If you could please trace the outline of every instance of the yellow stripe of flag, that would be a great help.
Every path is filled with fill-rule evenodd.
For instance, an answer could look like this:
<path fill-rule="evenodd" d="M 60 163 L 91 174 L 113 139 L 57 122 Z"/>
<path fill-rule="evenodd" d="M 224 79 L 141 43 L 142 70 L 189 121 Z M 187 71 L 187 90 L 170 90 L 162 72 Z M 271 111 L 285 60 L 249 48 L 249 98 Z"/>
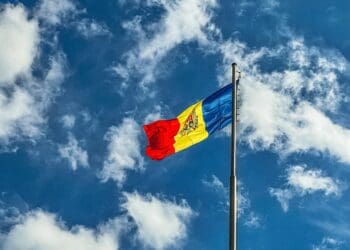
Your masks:
<path fill-rule="evenodd" d="M 177 118 L 180 124 L 180 128 L 179 131 L 175 137 L 175 142 L 174 147 L 176 152 L 180 151 L 200 142 L 208 137 L 208 131 L 207 133 L 205 122 L 203 118 L 202 105 L 202 101 L 199 101 L 188 108 L 180 114 Z"/>

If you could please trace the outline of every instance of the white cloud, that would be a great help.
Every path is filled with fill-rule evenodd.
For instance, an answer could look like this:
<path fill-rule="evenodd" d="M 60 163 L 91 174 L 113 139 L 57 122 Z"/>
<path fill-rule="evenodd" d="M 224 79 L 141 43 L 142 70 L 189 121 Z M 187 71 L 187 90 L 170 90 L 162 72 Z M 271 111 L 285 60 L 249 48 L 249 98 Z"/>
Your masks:
<path fill-rule="evenodd" d="M 190 220 L 195 214 L 184 199 L 179 203 L 172 202 L 167 200 L 161 199 L 151 195 L 142 196 L 136 192 L 132 193 L 123 193 L 126 199 L 122 206 L 133 220 L 137 227 L 137 239 L 146 247 L 159 250 L 168 248 L 169 247 L 179 247 L 183 241 L 187 236 L 188 231 L 187 227 Z"/>
<path fill-rule="evenodd" d="M 5 83 L 10 84 L 20 75 L 25 75 L 31 72 L 31 66 L 38 51 L 38 45 L 40 41 L 39 27 L 36 19 L 29 19 L 26 9 L 21 5 L 15 5 L 7 4 L 1 6 L 0 13 L 0 87 Z"/>
<path fill-rule="evenodd" d="M 51 59 L 51 65 L 43 80 L 36 79 L 31 76 L 27 77 L 21 86 L 14 85 L 9 89 L 4 89 L 0 88 L 0 140 L 3 146 L 10 144 L 14 140 L 18 140 L 26 138 L 32 140 L 36 139 L 43 134 L 43 126 L 46 121 L 45 117 L 47 108 L 52 102 L 54 98 L 60 90 L 60 85 L 64 78 L 63 70 L 65 62 L 62 56 L 59 55 Z"/>
<path fill-rule="evenodd" d="M 0 138 L 3 144 L 7 144 L 10 139 L 18 137 L 22 135 L 29 138 L 32 138 L 40 135 L 40 131 L 39 126 L 42 124 L 43 120 L 40 114 L 35 106 L 35 101 L 33 97 L 25 90 L 17 87 L 15 87 L 13 91 L 12 96 L 7 96 L 4 91 L 0 90 Z"/>
<path fill-rule="evenodd" d="M 79 167 L 77 166 L 88 167 L 89 165 L 88 158 L 88 154 L 86 150 L 85 150 L 80 147 L 78 142 L 74 136 L 70 133 L 68 137 L 68 143 L 65 145 L 59 145 L 58 148 L 59 153 L 61 157 L 65 159 L 69 162 L 72 169 L 75 170 Z"/>
<path fill-rule="evenodd" d="M 282 153 L 304 152 L 315 150 L 331 154 L 341 161 L 346 163 L 350 163 L 350 157 L 347 148 L 350 148 L 350 130 L 332 122 L 323 112 L 309 102 L 305 101 L 301 101 L 296 106 L 292 97 L 274 91 L 269 87 L 258 82 L 253 83 L 253 79 L 247 76 L 245 83 L 246 85 L 242 94 L 244 102 L 241 108 L 240 116 L 242 124 L 242 131 L 248 132 L 244 136 L 244 140 L 246 140 L 252 148 L 273 148 L 278 150 Z"/>
<path fill-rule="evenodd" d="M 92 119 L 92 117 L 89 111 L 88 110 L 84 110 L 80 113 L 82 117 L 82 118 L 85 123 L 90 122 Z"/>
<path fill-rule="evenodd" d="M 277 0 L 263 0 L 259 1 L 249 0 L 242 0 L 238 2 L 236 7 L 237 9 L 237 13 L 239 16 L 243 16 L 247 10 L 252 9 L 255 11 L 253 12 L 259 11 L 263 13 L 270 14 L 274 14 L 279 6 L 279 1 Z M 281 15 L 280 13 L 277 14 Z"/>
<path fill-rule="evenodd" d="M 229 199 L 229 191 L 228 189 L 218 177 L 214 175 L 212 175 L 211 178 L 206 178 L 202 180 L 202 184 L 216 193 L 218 197 L 219 205 L 220 210 L 221 210 L 227 213 L 228 211 L 229 213 L 229 204 L 230 206 Z"/>
<path fill-rule="evenodd" d="M 247 213 L 247 212 L 251 207 L 251 202 L 248 196 L 248 192 L 246 191 L 242 182 L 238 182 L 238 190 L 237 194 L 238 206 L 238 218 L 242 217 L 243 215 Z"/>
<path fill-rule="evenodd" d="M 350 237 L 350 229 L 349 225 L 346 220 L 343 219 L 348 217 L 348 210 L 344 214 L 344 210 L 340 209 L 337 208 L 339 207 L 334 207 L 330 209 L 330 213 L 333 217 L 329 219 L 322 218 L 324 219 L 319 218 L 315 220 L 311 221 L 314 225 L 327 232 L 332 235 L 336 235 L 340 237 L 340 238 L 347 239 Z"/>
<path fill-rule="evenodd" d="M 293 137 L 291 136 L 289 151 L 305 151 L 309 149 L 317 149 L 324 152 L 328 152 L 334 155 L 340 161 L 346 163 L 350 163 L 350 156 L 347 149 L 350 145 L 348 141 L 350 138 L 350 130 L 332 122 L 330 119 L 321 112 L 307 103 L 302 103 L 296 111 L 295 115 L 299 122 L 301 125 L 291 129 L 290 133 L 293 133 Z"/>
<path fill-rule="evenodd" d="M 1 235 L 1 241 L 0 245 L 2 250 L 29 250 L 33 249 L 38 250 L 58 250 L 62 249 L 69 250 L 115 250 L 119 249 L 119 242 L 118 244 L 119 233 L 123 226 L 121 221 L 117 219 L 112 220 L 100 226 L 97 230 L 88 228 L 81 226 L 75 226 L 69 229 L 65 224 L 54 215 L 40 210 L 36 210 L 24 215 L 19 223 L 12 227 L 10 231 L 6 234 Z"/>
<path fill-rule="evenodd" d="M 264 4 L 265 9 L 272 10 L 279 6 L 279 0 L 264 0 L 263 4 Z"/>
<path fill-rule="evenodd" d="M 260 216 L 259 216 L 253 212 L 250 212 L 246 219 L 245 218 L 244 225 L 250 228 L 257 228 L 261 227 L 261 220 Z"/>
<path fill-rule="evenodd" d="M 318 192 L 322 192 L 326 196 L 334 195 L 335 196 L 340 196 L 344 188 L 343 184 L 339 180 L 335 180 L 330 177 L 324 175 L 322 171 L 315 169 L 311 169 L 307 170 L 305 166 L 293 166 L 287 169 L 287 181 L 285 189 L 275 188 L 269 188 L 270 195 L 275 197 L 281 204 L 283 210 L 287 213 L 289 206 L 289 201 L 296 196 L 303 196 L 308 194 L 312 194 Z"/>
<path fill-rule="evenodd" d="M 44 24 L 48 24 L 49 28 L 61 25 L 74 28 L 77 32 L 85 38 L 88 39 L 92 37 L 106 35 L 111 35 L 106 25 L 98 23 L 98 22 L 92 19 L 87 18 L 83 18 L 82 15 L 86 14 L 86 10 L 80 8 L 76 5 L 74 1 L 70 0 L 41 0 L 38 5 L 36 11 L 36 15 L 39 20 L 43 21 Z"/>
<path fill-rule="evenodd" d="M 333 194 L 336 195 L 340 195 L 341 189 L 339 185 L 339 181 L 333 179 L 329 177 L 323 175 L 322 171 L 318 170 L 306 170 L 304 166 L 294 166 L 289 168 L 287 172 L 288 185 L 294 187 L 299 193 L 304 194 L 309 194 L 313 193 L 317 191 L 322 191 L 325 195 L 329 195 Z"/>
<path fill-rule="evenodd" d="M 242 86 L 243 91 L 241 92 L 243 101 L 240 113 L 240 118 L 242 131 L 249 131 L 249 127 L 254 126 L 254 130 L 248 134 L 246 139 L 252 148 L 259 147 L 268 147 L 273 144 L 283 135 L 284 129 L 279 126 L 287 121 L 288 112 L 291 105 L 291 100 L 283 95 L 275 92 L 265 85 L 256 83 L 254 77 L 248 76 L 244 78 L 244 86 Z M 253 115 L 253 117 L 249 116 Z"/>
<path fill-rule="evenodd" d="M 154 81 L 156 77 L 160 72 L 159 64 L 166 56 L 170 52 L 177 46 L 183 43 L 196 42 L 203 45 L 208 43 L 208 39 L 206 31 L 209 29 L 210 33 L 214 31 L 214 27 L 210 22 L 212 15 L 212 11 L 217 5 L 216 0 L 180 0 L 174 1 L 158 0 L 156 1 L 148 1 L 144 3 L 150 5 L 155 5 L 162 8 L 165 12 L 161 18 L 157 23 L 152 23 L 145 27 L 141 27 L 141 20 L 138 16 L 132 21 L 124 23 L 124 28 L 128 29 L 136 34 L 138 42 L 136 47 L 125 54 L 125 63 L 117 65 L 114 69 L 116 73 L 127 81 L 129 80 L 129 72 L 138 73 L 143 85 Z M 138 65 L 144 65 L 141 67 Z"/>
<path fill-rule="evenodd" d="M 350 163 L 350 157 L 347 148 L 350 148 L 350 130 L 332 121 L 325 113 L 339 114 L 339 105 L 347 99 L 340 87 L 339 77 L 345 73 L 346 69 L 349 64 L 343 56 L 335 51 L 306 46 L 303 39 L 292 37 L 285 45 L 272 49 L 263 48 L 256 50 L 251 50 L 243 43 L 236 41 L 227 41 L 218 46 L 223 56 L 223 65 L 228 65 L 234 61 L 238 63 L 239 69 L 243 71 L 240 94 L 242 101 L 240 109 L 240 140 L 247 143 L 254 149 L 272 149 L 282 155 L 299 152 L 317 151 L 330 154 L 342 162 Z M 281 69 L 276 69 L 266 73 L 262 72 L 259 66 L 260 61 L 268 58 L 272 60 L 278 60 Z M 227 83 L 227 79 L 231 79 L 229 67 L 224 68 L 220 68 L 219 80 L 222 85 Z"/>
<path fill-rule="evenodd" d="M 293 191 L 289 189 L 271 188 L 269 188 L 269 192 L 271 196 L 275 197 L 281 205 L 282 208 L 284 212 L 287 212 L 289 209 L 289 202 L 295 195 Z"/>
<path fill-rule="evenodd" d="M 343 242 L 339 240 L 329 237 L 324 237 L 321 242 L 320 244 L 312 246 L 312 250 L 336 250 L 340 249 L 340 248 L 343 244 Z"/>
<path fill-rule="evenodd" d="M 8 227 L 10 227 L 19 222 L 21 217 L 21 213 L 19 209 L 17 207 L 8 205 L 4 201 L 0 200 L 0 242 L 1 240 L 1 232 L 3 232 Z M 1 247 L 1 243 L 0 245 Z"/>
<path fill-rule="evenodd" d="M 155 121 L 160 120 L 162 115 L 161 112 L 162 114 L 162 109 L 160 105 L 156 105 L 154 108 L 154 111 L 148 114 L 147 115 L 144 120 L 144 123 L 147 124 L 148 124 Z"/>
<path fill-rule="evenodd" d="M 238 181 L 237 200 L 238 198 L 238 218 L 246 227 L 253 228 L 259 228 L 263 225 L 262 224 L 261 218 L 256 212 L 252 211 L 251 205 L 251 201 L 249 197 L 249 193 L 246 190 L 242 182 Z"/>
<path fill-rule="evenodd" d="M 41 0 L 36 14 L 39 19 L 43 20 L 47 23 L 51 25 L 57 25 L 61 24 L 62 20 L 65 19 L 76 12 L 77 10 L 75 5 L 72 1 L 68 0 Z"/>
<path fill-rule="evenodd" d="M 85 18 L 75 23 L 77 31 L 84 37 L 87 38 L 89 38 L 97 36 L 109 35 L 111 34 L 106 26 L 99 23 L 93 20 L 90 20 Z"/>
<path fill-rule="evenodd" d="M 55 97 L 60 93 L 61 89 L 61 83 L 65 80 L 66 76 L 67 66 L 66 57 L 63 52 L 57 51 L 55 55 L 49 57 L 50 67 L 47 71 L 44 80 L 39 81 L 33 78 L 30 81 L 29 87 L 33 93 L 36 97 L 38 105 L 41 111 L 43 111 L 53 102 Z"/>
<path fill-rule="evenodd" d="M 68 129 L 70 129 L 74 127 L 76 118 L 74 117 L 76 116 L 72 115 L 67 114 L 65 115 L 61 118 L 61 121 L 64 127 Z"/>
<path fill-rule="evenodd" d="M 239 181 L 238 184 L 237 200 L 238 202 L 237 206 L 238 210 L 237 212 L 238 217 L 246 227 L 253 228 L 257 228 L 261 227 L 261 219 L 259 215 L 252 210 L 248 192 L 246 190 L 242 182 Z M 217 176 L 213 175 L 211 179 L 205 179 L 201 182 L 206 186 L 210 188 L 214 191 L 219 194 L 221 198 L 225 201 L 220 203 L 224 206 L 224 211 L 228 213 L 230 208 L 229 193 L 229 189 L 222 182 Z"/>
<path fill-rule="evenodd" d="M 133 193 L 123 193 L 124 199 L 121 206 L 125 214 L 111 219 L 104 223 L 99 224 L 96 228 L 90 228 L 80 225 L 67 226 L 64 222 L 54 214 L 39 210 L 35 210 L 25 213 L 21 213 L 15 208 L 10 208 L 3 209 L 0 200 L 0 214 L 4 215 L 8 220 L 8 227 L 0 233 L 0 248 L 4 250 L 58 250 L 62 249 L 71 250 L 116 250 L 120 249 L 119 238 L 127 232 L 131 232 L 132 227 L 135 227 L 136 231 L 135 239 L 138 239 L 143 246 L 147 248 L 157 249 L 166 249 L 170 247 L 178 247 L 183 244 L 188 234 L 188 226 L 191 220 L 196 214 L 190 207 L 184 199 L 178 202 L 168 200 L 150 195 L 143 196 L 135 192 Z M 130 217 L 133 221 L 128 221 Z"/>
<path fill-rule="evenodd" d="M 222 65 L 219 69 L 218 79 L 220 86 L 226 85 L 231 79 L 231 74 L 232 74 L 230 66 L 233 62 L 237 62 L 238 69 L 242 71 L 244 77 L 249 76 L 254 74 L 257 70 L 257 63 L 267 52 L 266 48 L 262 48 L 258 50 L 253 50 L 247 47 L 243 42 L 237 41 L 228 40 L 217 44 L 217 50 L 222 56 L 223 61 Z M 245 77 L 241 80 L 245 82 Z"/>
<path fill-rule="evenodd" d="M 140 126 L 136 121 L 130 118 L 124 118 L 122 122 L 119 126 L 115 127 L 115 126 L 110 127 L 108 131 L 105 136 L 105 140 L 109 143 L 108 146 L 108 154 L 106 159 L 104 162 L 103 170 L 100 174 L 102 181 L 106 181 L 109 179 L 116 181 L 119 186 L 123 184 L 126 178 L 126 171 L 133 170 L 139 170 L 143 168 L 144 160 L 140 152 L 141 150 L 139 138 L 141 133 Z"/>
<path fill-rule="evenodd" d="M 259 215 L 252 210 L 251 206 L 251 202 L 249 198 L 249 195 L 241 181 L 238 181 L 237 200 L 238 204 L 237 205 L 237 210 L 238 208 L 237 215 L 238 217 L 246 227 L 255 228 L 259 228 L 261 225 L 261 219 Z M 228 187 L 226 187 L 218 177 L 213 174 L 211 179 L 206 179 L 202 180 L 203 184 L 219 194 L 224 200 L 223 204 L 225 208 L 224 212 L 229 212 L 230 205 L 229 196 L 230 195 Z"/>
<path fill-rule="evenodd" d="M 213 175 L 212 174 L 212 178 L 208 180 L 206 179 L 202 180 L 202 183 L 206 186 L 212 189 L 216 192 L 226 197 L 227 200 L 228 196 L 228 191 L 227 189 L 222 182 L 217 176 Z"/>
<path fill-rule="evenodd" d="M 26 139 L 33 140 L 43 134 L 42 128 L 46 121 L 45 112 L 55 96 L 59 91 L 61 82 L 64 80 L 65 75 L 63 72 L 65 63 L 65 59 L 63 54 L 58 51 L 56 55 L 49 58 L 49 68 L 42 68 L 39 63 L 35 64 L 35 68 L 43 73 L 43 78 L 33 77 L 32 72 L 34 60 L 40 56 L 40 50 L 39 43 L 42 39 L 37 20 L 29 17 L 28 13 L 24 6 L 20 4 L 15 5 L 7 4 L 2 6 L 0 13 L 0 39 L 2 42 L 0 46 L 6 46 L 0 50 L 0 140 L 2 148 L 8 146 L 13 140 Z"/>

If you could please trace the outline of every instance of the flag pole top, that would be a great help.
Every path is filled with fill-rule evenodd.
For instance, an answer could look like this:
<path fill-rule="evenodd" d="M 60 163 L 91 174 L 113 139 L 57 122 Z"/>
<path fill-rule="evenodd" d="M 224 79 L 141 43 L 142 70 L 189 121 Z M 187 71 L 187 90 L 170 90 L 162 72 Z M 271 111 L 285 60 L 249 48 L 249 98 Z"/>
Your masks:
<path fill-rule="evenodd" d="M 236 71 L 237 63 L 232 63 L 231 65 L 233 70 L 234 68 Z"/>

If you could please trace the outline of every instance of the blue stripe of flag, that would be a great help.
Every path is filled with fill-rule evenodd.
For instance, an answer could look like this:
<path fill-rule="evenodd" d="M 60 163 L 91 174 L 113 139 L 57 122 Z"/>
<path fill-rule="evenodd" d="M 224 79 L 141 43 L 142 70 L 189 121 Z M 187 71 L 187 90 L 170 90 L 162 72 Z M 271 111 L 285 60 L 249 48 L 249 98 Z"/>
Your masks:
<path fill-rule="evenodd" d="M 210 135 L 211 134 L 218 130 L 222 129 L 232 122 L 232 84 L 229 84 L 219 90 L 203 100 L 202 106 L 203 116 L 206 125 L 206 129 Z"/>

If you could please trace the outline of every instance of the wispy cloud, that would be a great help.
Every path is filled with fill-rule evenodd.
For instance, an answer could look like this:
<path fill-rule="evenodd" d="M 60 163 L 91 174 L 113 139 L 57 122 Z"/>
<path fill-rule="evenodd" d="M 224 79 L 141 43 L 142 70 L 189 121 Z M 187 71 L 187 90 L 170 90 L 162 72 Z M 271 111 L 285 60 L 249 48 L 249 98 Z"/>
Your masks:
<path fill-rule="evenodd" d="M 28 208 L 28 206 L 26 202 L 17 194 L 11 194 L 4 192 L 3 191 L 0 195 L 0 237 L 1 239 L 1 234 L 2 232 L 6 232 L 12 227 L 18 223 L 19 223 L 22 217 L 22 212 L 27 212 Z"/>
<path fill-rule="evenodd" d="M 48 29 L 55 27 L 62 26 L 69 26 L 74 28 L 79 34 L 88 39 L 92 37 L 106 35 L 111 35 L 106 25 L 100 23 L 95 20 L 87 18 L 83 18 L 82 15 L 86 14 L 86 10 L 81 8 L 77 5 L 75 1 L 69 0 L 41 0 L 37 5 L 35 13 L 37 17 L 45 26 L 49 26 Z"/>
<path fill-rule="evenodd" d="M 240 180 L 238 183 L 238 191 L 237 195 L 238 207 L 238 217 L 246 227 L 253 228 L 259 228 L 261 225 L 261 217 L 257 213 L 253 211 L 251 205 L 251 201 L 249 197 L 249 193 L 247 192 L 245 187 Z M 221 203 L 224 207 L 224 211 L 229 212 L 229 190 L 216 175 L 212 175 L 212 178 L 208 179 L 203 179 L 202 182 L 205 186 L 211 189 L 216 192 L 223 201 Z"/>
<path fill-rule="evenodd" d="M 74 115 L 68 114 L 64 115 L 61 119 L 61 122 L 65 128 L 70 129 L 74 127 L 76 119 Z"/>
<path fill-rule="evenodd" d="M 259 12 L 269 14 L 274 14 L 274 13 L 279 6 L 280 4 L 278 0 L 263 0 L 259 1 L 247 0 L 243 0 L 238 2 L 237 10 L 237 14 L 240 16 L 244 16 L 245 12 L 250 9 L 258 10 Z"/>
<path fill-rule="evenodd" d="M 336 195 L 340 195 L 341 189 L 339 181 L 333 179 L 323 175 L 322 171 L 314 169 L 306 170 L 306 166 L 294 166 L 287 170 L 287 175 L 288 185 L 293 186 L 299 193 L 304 194 L 309 194 L 313 193 L 317 191 L 322 191 L 325 195 L 329 195 L 333 194 Z"/>
<path fill-rule="evenodd" d="M 85 19 L 78 20 L 75 24 L 75 26 L 78 32 L 84 37 L 88 39 L 89 38 L 99 36 L 110 36 L 111 34 L 109 30 L 106 26 L 106 25 L 99 23 L 94 20 L 89 20 L 91 19 L 83 18 Z"/>
<path fill-rule="evenodd" d="M 137 239 L 147 248 L 158 249 L 156 250 L 166 249 L 170 247 L 179 247 L 186 238 L 188 233 L 187 227 L 191 219 L 195 214 L 184 199 L 180 203 L 172 202 L 168 200 L 159 198 L 150 194 L 143 196 L 136 192 L 133 193 L 124 193 L 125 198 L 125 202 L 121 205 L 133 220 L 137 228 Z"/>
<path fill-rule="evenodd" d="M 143 157 L 140 152 L 141 148 L 140 143 L 140 138 L 141 131 L 139 126 L 134 119 L 130 118 L 124 118 L 122 122 L 119 126 L 111 126 L 105 136 L 105 140 L 109 143 L 108 146 L 108 150 L 106 159 L 105 159 L 103 168 L 100 174 L 100 178 L 104 181 L 108 181 L 110 179 L 115 180 L 120 187 L 126 179 L 127 171 L 134 170 L 138 170 L 143 169 L 144 161 Z"/>
<path fill-rule="evenodd" d="M 160 105 L 156 105 L 154 108 L 154 110 L 148 114 L 146 116 L 144 120 L 144 123 L 147 124 L 161 119 L 162 115 L 162 107 Z"/>
<path fill-rule="evenodd" d="M 260 228 L 262 226 L 261 221 L 261 217 L 256 214 L 257 213 L 251 212 L 246 216 L 245 222 L 244 220 L 244 225 L 249 228 Z"/>
<path fill-rule="evenodd" d="M 242 221 L 243 225 L 250 228 L 260 228 L 262 225 L 262 220 L 259 214 L 252 210 L 251 201 L 249 197 L 249 194 L 241 181 L 239 181 L 238 184 L 238 192 L 237 196 L 238 202 L 238 219 Z"/>
<path fill-rule="evenodd" d="M 340 248 L 343 244 L 343 242 L 334 238 L 330 237 L 324 237 L 321 242 L 320 244 L 314 245 L 312 246 L 312 250 L 338 250 L 342 248 Z"/>
<path fill-rule="evenodd" d="M 218 198 L 219 202 L 220 210 L 222 210 L 226 212 L 228 212 L 229 208 L 229 191 L 228 189 L 223 183 L 216 175 L 212 175 L 211 178 L 206 178 L 202 180 L 202 184 L 206 187 L 210 189 L 214 192 L 215 192 Z"/>
<path fill-rule="evenodd" d="M 76 138 L 72 135 L 74 134 L 69 133 L 68 138 L 68 143 L 64 145 L 59 145 L 58 147 L 58 151 L 61 157 L 69 162 L 70 166 L 73 170 L 77 170 L 78 166 L 84 167 L 88 167 L 89 165 L 88 159 L 88 155 L 87 151 L 80 147 L 78 142 Z"/>
<path fill-rule="evenodd" d="M 276 198 L 277 200 L 280 204 L 284 212 L 287 212 L 289 209 L 289 201 L 296 195 L 289 189 L 271 188 L 269 190 L 270 195 Z"/>
<path fill-rule="evenodd" d="M 340 196 L 344 188 L 343 184 L 338 180 L 332 179 L 331 177 L 325 176 L 321 170 L 315 169 L 307 169 L 306 166 L 291 166 L 287 171 L 287 183 L 285 184 L 286 188 L 283 189 L 279 188 L 269 188 L 270 195 L 275 197 L 281 204 L 283 210 L 287 212 L 289 208 L 289 201 L 293 198 L 299 196 L 299 197 L 318 192 L 322 193 L 326 196 Z"/>
<path fill-rule="evenodd" d="M 251 207 L 251 202 L 249 198 L 249 195 L 245 188 L 245 187 L 241 181 L 239 181 L 238 184 L 238 191 L 237 195 L 238 203 L 238 216 L 239 218 L 246 214 Z"/>
<path fill-rule="evenodd" d="M 222 195 L 227 198 L 228 196 L 228 191 L 226 187 L 225 187 L 223 183 L 217 176 L 213 175 L 212 175 L 210 179 L 203 179 L 202 182 L 204 185 L 212 189 L 219 194 Z"/>
<path fill-rule="evenodd" d="M 161 72 L 160 62 L 177 46 L 184 43 L 195 42 L 202 44 L 207 44 L 208 40 L 206 30 L 215 28 L 209 24 L 212 17 L 212 11 L 217 5 L 216 0 L 206 0 L 202 1 L 196 0 L 183 0 L 171 1 L 162 0 L 158 1 L 146 1 L 142 4 L 159 7 L 165 12 L 158 22 L 144 26 L 141 25 L 141 17 L 136 17 L 134 20 L 124 23 L 124 28 L 136 34 L 138 41 L 135 48 L 132 49 L 124 55 L 124 61 L 114 67 L 115 72 L 124 80 L 124 87 L 131 77 L 130 72 L 140 78 L 142 86 L 155 81 L 156 78 Z M 138 65 L 144 65 L 141 67 Z"/>
<path fill-rule="evenodd" d="M 39 19 L 40 19 L 51 25 L 60 25 L 63 19 L 67 19 L 69 16 L 74 15 L 77 11 L 76 5 L 70 0 L 41 0 L 37 10 L 36 16 L 37 15 Z"/>

